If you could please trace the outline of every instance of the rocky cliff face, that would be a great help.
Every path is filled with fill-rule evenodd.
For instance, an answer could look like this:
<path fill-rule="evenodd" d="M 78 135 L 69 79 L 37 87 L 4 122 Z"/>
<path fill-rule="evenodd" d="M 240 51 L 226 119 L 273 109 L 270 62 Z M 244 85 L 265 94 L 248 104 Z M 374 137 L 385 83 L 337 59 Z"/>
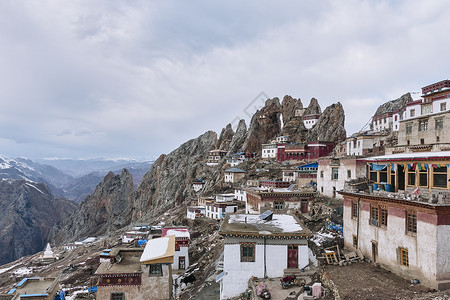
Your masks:
<path fill-rule="evenodd" d="M 319 104 L 317 99 L 316 98 L 312 98 L 310 102 L 310 103 L 306 109 L 304 113 L 305 117 L 307 115 L 321 114 L 322 113 L 321 108 Z"/>
<path fill-rule="evenodd" d="M 393 112 L 397 110 L 401 109 L 405 107 L 407 103 L 412 102 L 413 100 L 410 93 L 408 93 L 403 95 L 399 98 L 385 103 L 379 106 L 377 110 L 374 115 L 374 117 L 385 114 L 386 113 Z"/>
<path fill-rule="evenodd" d="M 133 181 L 129 172 L 125 168 L 120 175 L 116 175 L 112 172 L 109 172 L 100 184 L 98 184 L 93 194 L 87 197 L 80 205 L 76 212 L 53 228 L 51 236 L 54 241 L 58 244 L 90 236 L 95 236 L 108 233 L 128 225 L 131 221 L 131 214 L 134 195 Z"/>
<path fill-rule="evenodd" d="M 224 128 L 223 128 L 219 137 L 217 148 L 219 149 L 228 151 L 230 145 L 232 141 L 234 134 L 235 134 L 231 126 L 231 124 L 229 124 Z"/>
<path fill-rule="evenodd" d="M 328 141 L 338 143 L 342 141 L 346 138 L 346 131 L 344 126 L 345 120 L 345 115 L 344 110 L 342 105 L 338 102 L 327 107 L 320 117 L 317 123 L 313 126 L 309 132 L 308 137 L 308 141 Z"/>
<path fill-rule="evenodd" d="M 247 134 L 247 127 L 244 119 L 240 120 L 238 126 L 230 144 L 229 149 L 228 148 L 230 154 L 236 153 L 242 150 L 241 148 L 245 141 Z"/>
<path fill-rule="evenodd" d="M 287 95 L 283 98 L 282 105 L 282 115 L 283 123 L 286 124 L 292 120 L 295 116 L 295 111 L 298 109 L 303 109 L 303 105 L 300 99 L 296 99 L 288 95 Z"/>
<path fill-rule="evenodd" d="M 162 155 L 155 161 L 150 170 L 143 179 L 143 181 L 136 191 L 136 196 L 134 206 L 133 218 L 137 219 L 141 217 L 148 218 L 165 208 L 172 206 L 195 197 L 192 187 L 192 181 L 196 179 L 206 179 L 205 190 L 211 189 L 220 178 L 221 174 L 221 165 L 217 166 L 206 166 L 206 156 L 208 151 L 215 148 L 217 143 L 217 135 L 214 131 L 209 131 L 204 134 L 183 144 L 178 148 L 167 155 Z"/>
<path fill-rule="evenodd" d="M 251 121 L 247 135 L 246 139 L 242 148 L 243 151 L 248 153 L 251 152 L 261 152 L 261 144 L 268 143 L 272 139 L 280 134 L 281 130 L 281 123 L 280 118 L 281 110 L 281 106 L 278 98 L 274 98 L 266 101 L 265 106 L 254 114 Z"/>
<path fill-rule="evenodd" d="M 67 216 L 76 210 L 75 204 L 68 200 L 63 198 L 55 198 L 47 185 L 40 183 L 36 183 L 23 180 L 1 180 L 0 185 L 0 265 L 19 258 L 23 256 L 32 254 L 43 250 L 47 241 L 50 229 L 59 221 Z"/>

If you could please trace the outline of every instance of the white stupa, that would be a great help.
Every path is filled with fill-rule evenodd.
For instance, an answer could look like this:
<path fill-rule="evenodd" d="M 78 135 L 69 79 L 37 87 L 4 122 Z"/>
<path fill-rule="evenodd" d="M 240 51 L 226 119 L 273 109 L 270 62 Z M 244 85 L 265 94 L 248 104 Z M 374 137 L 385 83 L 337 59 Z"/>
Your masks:
<path fill-rule="evenodd" d="M 40 256 L 40 259 L 46 261 L 56 260 L 56 256 L 52 250 L 50 244 L 51 243 L 47 243 L 46 249 L 45 250 L 43 254 L 43 255 Z"/>

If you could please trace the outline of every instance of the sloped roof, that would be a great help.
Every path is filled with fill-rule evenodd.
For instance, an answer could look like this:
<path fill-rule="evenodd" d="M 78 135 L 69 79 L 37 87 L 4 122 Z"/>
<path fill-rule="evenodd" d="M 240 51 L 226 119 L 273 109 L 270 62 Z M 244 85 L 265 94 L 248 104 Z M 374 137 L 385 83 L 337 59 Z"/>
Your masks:
<path fill-rule="evenodd" d="M 173 235 L 152 239 L 147 242 L 146 246 L 142 255 L 141 254 L 140 262 L 144 264 L 167 263 L 173 263 L 173 257 L 175 253 L 175 236 Z"/>

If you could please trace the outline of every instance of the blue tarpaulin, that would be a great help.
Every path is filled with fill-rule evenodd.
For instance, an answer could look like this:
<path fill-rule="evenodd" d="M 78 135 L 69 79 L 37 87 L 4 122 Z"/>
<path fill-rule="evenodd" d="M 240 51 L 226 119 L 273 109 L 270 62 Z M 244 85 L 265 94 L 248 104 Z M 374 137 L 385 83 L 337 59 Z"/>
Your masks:
<path fill-rule="evenodd" d="M 376 171 L 380 171 L 385 169 L 386 167 L 386 165 L 384 164 L 378 164 L 370 163 L 371 170 Z"/>

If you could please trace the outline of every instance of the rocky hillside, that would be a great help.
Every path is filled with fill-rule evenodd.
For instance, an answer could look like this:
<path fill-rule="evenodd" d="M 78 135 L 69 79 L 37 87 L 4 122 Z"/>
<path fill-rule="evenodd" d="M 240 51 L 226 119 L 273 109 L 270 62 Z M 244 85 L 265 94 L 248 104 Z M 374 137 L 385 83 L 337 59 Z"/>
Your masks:
<path fill-rule="evenodd" d="M 300 99 L 285 96 L 281 104 L 278 98 L 269 99 L 265 102 L 265 106 L 256 112 L 252 118 L 248 130 L 244 120 L 240 121 L 235 133 L 230 124 L 224 127 L 219 136 L 213 131 L 209 131 L 196 138 L 189 140 L 167 155 L 161 155 L 153 164 L 134 194 L 131 187 L 132 183 L 128 173 L 124 171 L 121 176 L 114 176 L 110 173 L 97 187 L 93 195 L 82 202 L 78 211 L 58 226 L 53 232 L 57 244 L 68 240 L 68 236 L 72 240 L 84 236 L 105 234 L 137 220 L 150 221 L 168 209 L 196 198 L 200 195 L 213 195 L 217 193 L 226 191 L 227 186 L 223 181 L 223 170 L 228 167 L 224 158 L 218 166 L 206 166 L 207 152 L 213 149 L 222 149 L 229 153 L 244 152 L 255 152 L 261 155 L 261 144 L 269 142 L 282 133 L 291 135 L 294 142 L 314 140 L 340 141 L 345 138 L 344 119 L 344 112 L 341 103 L 334 104 L 326 108 L 316 125 L 308 131 L 304 128 L 302 116 L 295 116 L 295 109 L 304 109 Z M 199 193 L 195 193 L 191 183 L 196 179 L 206 179 L 205 187 Z M 316 99 L 312 99 L 306 111 L 313 113 L 322 112 Z"/>
<path fill-rule="evenodd" d="M 131 221 L 131 215 L 134 196 L 133 180 L 129 172 L 125 168 L 120 175 L 116 175 L 111 171 L 96 188 L 93 194 L 87 197 L 80 205 L 77 211 L 54 227 L 51 234 L 53 240 L 58 244 L 70 241 L 74 241 L 82 237 L 95 236 L 108 233 L 128 225 Z"/>
<path fill-rule="evenodd" d="M 67 199 L 54 197 L 48 186 L 43 183 L 38 183 L 22 180 L 1 180 L 0 186 L 0 265 L 27 255 L 42 251 L 48 239 L 50 229 L 59 221 L 65 218 L 76 210 L 76 205 Z"/>
<path fill-rule="evenodd" d="M 389 101 L 379 106 L 374 115 L 374 117 L 385 114 L 386 113 L 391 113 L 397 110 L 401 109 L 405 107 L 407 103 L 412 102 L 413 100 L 410 93 L 409 93 L 402 95 L 400 98 Z"/>

